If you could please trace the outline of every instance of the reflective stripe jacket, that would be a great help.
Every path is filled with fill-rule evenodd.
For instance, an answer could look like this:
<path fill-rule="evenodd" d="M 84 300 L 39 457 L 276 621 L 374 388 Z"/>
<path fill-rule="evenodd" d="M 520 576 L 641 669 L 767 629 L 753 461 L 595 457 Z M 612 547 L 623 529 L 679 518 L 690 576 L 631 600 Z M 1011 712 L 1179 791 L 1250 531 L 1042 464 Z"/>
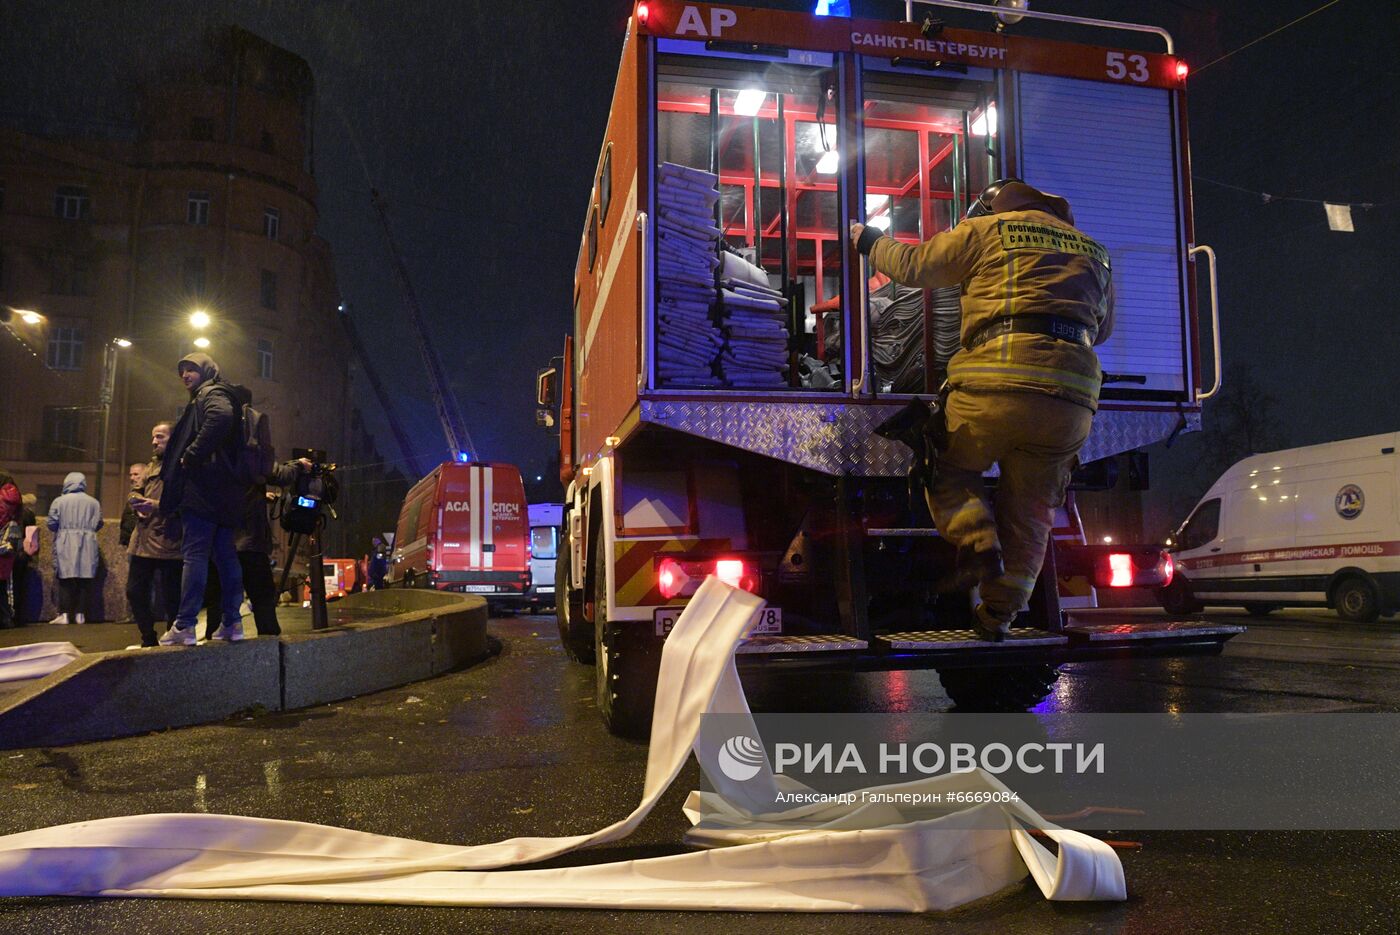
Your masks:
<path fill-rule="evenodd" d="M 1108 339 L 1114 322 L 1109 253 L 1100 245 L 1051 213 L 1040 210 L 1018 210 L 971 218 L 921 244 L 909 245 L 881 236 L 869 251 L 872 266 L 901 284 L 930 288 L 962 284 L 962 341 L 994 319 L 1024 314 L 1056 315 L 1085 325 L 1095 331 L 1095 345 Z M 1043 335 L 1018 333 L 999 336 L 973 349 L 960 349 L 948 364 L 949 385 L 972 391 L 1033 391 L 1061 397 L 1096 410 L 1100 386 L 1100 364 L 1093 349 Z"/>

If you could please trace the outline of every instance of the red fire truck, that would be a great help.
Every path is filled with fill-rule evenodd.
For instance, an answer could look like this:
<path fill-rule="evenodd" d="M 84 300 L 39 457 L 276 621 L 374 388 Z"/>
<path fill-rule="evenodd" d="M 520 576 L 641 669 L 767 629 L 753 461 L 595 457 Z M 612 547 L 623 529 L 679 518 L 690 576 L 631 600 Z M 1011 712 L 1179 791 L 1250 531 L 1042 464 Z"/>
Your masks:
<path fill-rule="evenodd" d="M 1169 54 L 1043 40 L 1007 31 L 985 32 L 938 23 L 869 21 L 727 6 L 648 0 L 630 19 L 575 272 L 574 327 L 561 358 L 539 375 L 540 421 L 558 425 L 566 499 L 557 593 L 560 636 L 573 659 L 596 663 L 597 704 L 610 730 L 638 736 L 647 732 L 661 642 L 703 577 L 711 573 L 765 597 L 769 605 L 740 660 L 761 665 L 880 669 L 935 668 L 958 707 L 1007 710 L 1037 705 L 1052 689 L 1061 663 L 1140 653 L 1216 652 L 1240 629 L 1191 620 L 1136 625 L 1073 620 L 1065 609 L 1093 605 L 1094 586 L 1160 585 L 1171 572 L 1159 551 L 1086 548 L 1071 498 L 1029 609 L 1005 643 L 979 642 L 969 630 L 967 596 L 934 593 L 951 556 L 907 482 L 912 452 L 873 430 L 915 398 L 933 398 L 949 354 L 958 347 L 957 297 L 870 280 L 844 234 L 855 220 L 912 244 L 952 226 L 988 181 L 1011 175 L 1069 198 L 1079 227 L 1109 248 L 1117 293 L 1117 328 L 1099 353 L 1105 370 L 1127 378 L 1105 387 L 1079 482 L 1104 481 L 1110 461 L 1199 424 L 1201 401 L 1219 388 L 1218 329 L 1212 328 L 1214 366 L 1199 362 L 1196 259 L 1207 256 L 1211 315 L 1215 314 L 1213 253 L 1193 244 L 1184 96 L 1185 62 Z M 940 5 L 997 14 L 993 7 L 950 1 Z"/>

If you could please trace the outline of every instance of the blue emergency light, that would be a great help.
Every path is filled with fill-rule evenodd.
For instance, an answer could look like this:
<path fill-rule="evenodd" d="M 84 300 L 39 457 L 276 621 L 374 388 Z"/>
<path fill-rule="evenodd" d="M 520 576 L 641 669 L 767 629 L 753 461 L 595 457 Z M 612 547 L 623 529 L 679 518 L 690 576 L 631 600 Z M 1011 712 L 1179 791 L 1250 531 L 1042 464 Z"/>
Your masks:
<path fill-rule="evenodd" d="M 462 463 L 467 463 L 470 461 L 470 457 L 469 453 L 465 452 L 459 452 L 458 457 L 458 461 Z"/>

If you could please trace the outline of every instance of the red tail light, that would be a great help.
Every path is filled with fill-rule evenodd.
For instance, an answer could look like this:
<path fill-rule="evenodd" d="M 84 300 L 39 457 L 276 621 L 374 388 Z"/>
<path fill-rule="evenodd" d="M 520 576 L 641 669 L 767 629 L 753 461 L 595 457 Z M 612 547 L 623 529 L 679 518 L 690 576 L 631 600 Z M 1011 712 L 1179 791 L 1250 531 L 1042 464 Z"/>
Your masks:
<path fill-rule="evenodd" d="M 1188 64 L 1182 60 L 1177 60 L 1175 67 L 1175 73 L 1178 80 L 1183 80 L 1188 76 L 1189 70 Z"/>
<path fill-rule="evenodd" d="M 1134 573 L 1135 569 L 1131 554 L 1125 553 L 1111 553 L 1108 557 L 1110 573 L 1109 587 L 1118 588 L 1132 587 L 1134 583 Z"/>
<path fill-rule="evenodd" d="M 646 26 L 649 16 L 649 7 L 647 3 L 643 2 L 638 4 L 636 11 L 636 16 L 639 23 Z"/>
<path fill-rule="evenodd" d="M 729 558 L 714 560 L 691 560 L 677 559 L 667 556 L 656 564 L 656 589 L 665 600 L 680 597 L 688 597 L 696 591 L 706 576 L 713 575 L 730 586 L 753 592 L 758 590 L 760 579 L 757 569 L 741 559 Z"/>
<path fill-rule="evenodd" d="M 1158 549 L 1141 548 L 1133 551 L 1103 551 L 1096 554 L 1093 564 L 1093 577 L 1095 586 L 1101 588 L 1165 587 L 1170 584 L 1174 574 L 1174 563 L 1170 554 Z"/>
<path fill-rule="evenodd" d="M 657 571 L 657 587 L 663 598 L 669 600 L 681 594 L 689 580 L 689 576 L 685 572 L 680 563 L 673 559 L 667 558 L 661 561 Z"/>
<path fill-rule="evenodd" d="M 715 574 L 723 582 L 738 589 L 745 575 L 745 566 L 741 560 L 720 560 L 715 563 Z"/>

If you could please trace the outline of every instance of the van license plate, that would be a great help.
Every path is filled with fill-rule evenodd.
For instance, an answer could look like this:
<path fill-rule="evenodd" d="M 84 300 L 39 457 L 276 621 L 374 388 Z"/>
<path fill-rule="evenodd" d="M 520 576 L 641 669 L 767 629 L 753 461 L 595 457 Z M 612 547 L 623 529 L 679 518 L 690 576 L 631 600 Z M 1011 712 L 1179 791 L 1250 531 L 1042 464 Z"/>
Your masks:
<path fill-rule="evenodd" d="M 470 593 L 496 593 L 497 587 L 493 585 L 469 584 L 462 586 L 462 591 Z"/>
<path fill-rule="evenodd" d="M 781 608 L 769 606 L 764 608 L 750 635 L 776 635 L 782 633 L 782 613 Z M 671 607 L 654 610 L 655 632 L 657 636 L 667 636 L 685 607 Z"/>

